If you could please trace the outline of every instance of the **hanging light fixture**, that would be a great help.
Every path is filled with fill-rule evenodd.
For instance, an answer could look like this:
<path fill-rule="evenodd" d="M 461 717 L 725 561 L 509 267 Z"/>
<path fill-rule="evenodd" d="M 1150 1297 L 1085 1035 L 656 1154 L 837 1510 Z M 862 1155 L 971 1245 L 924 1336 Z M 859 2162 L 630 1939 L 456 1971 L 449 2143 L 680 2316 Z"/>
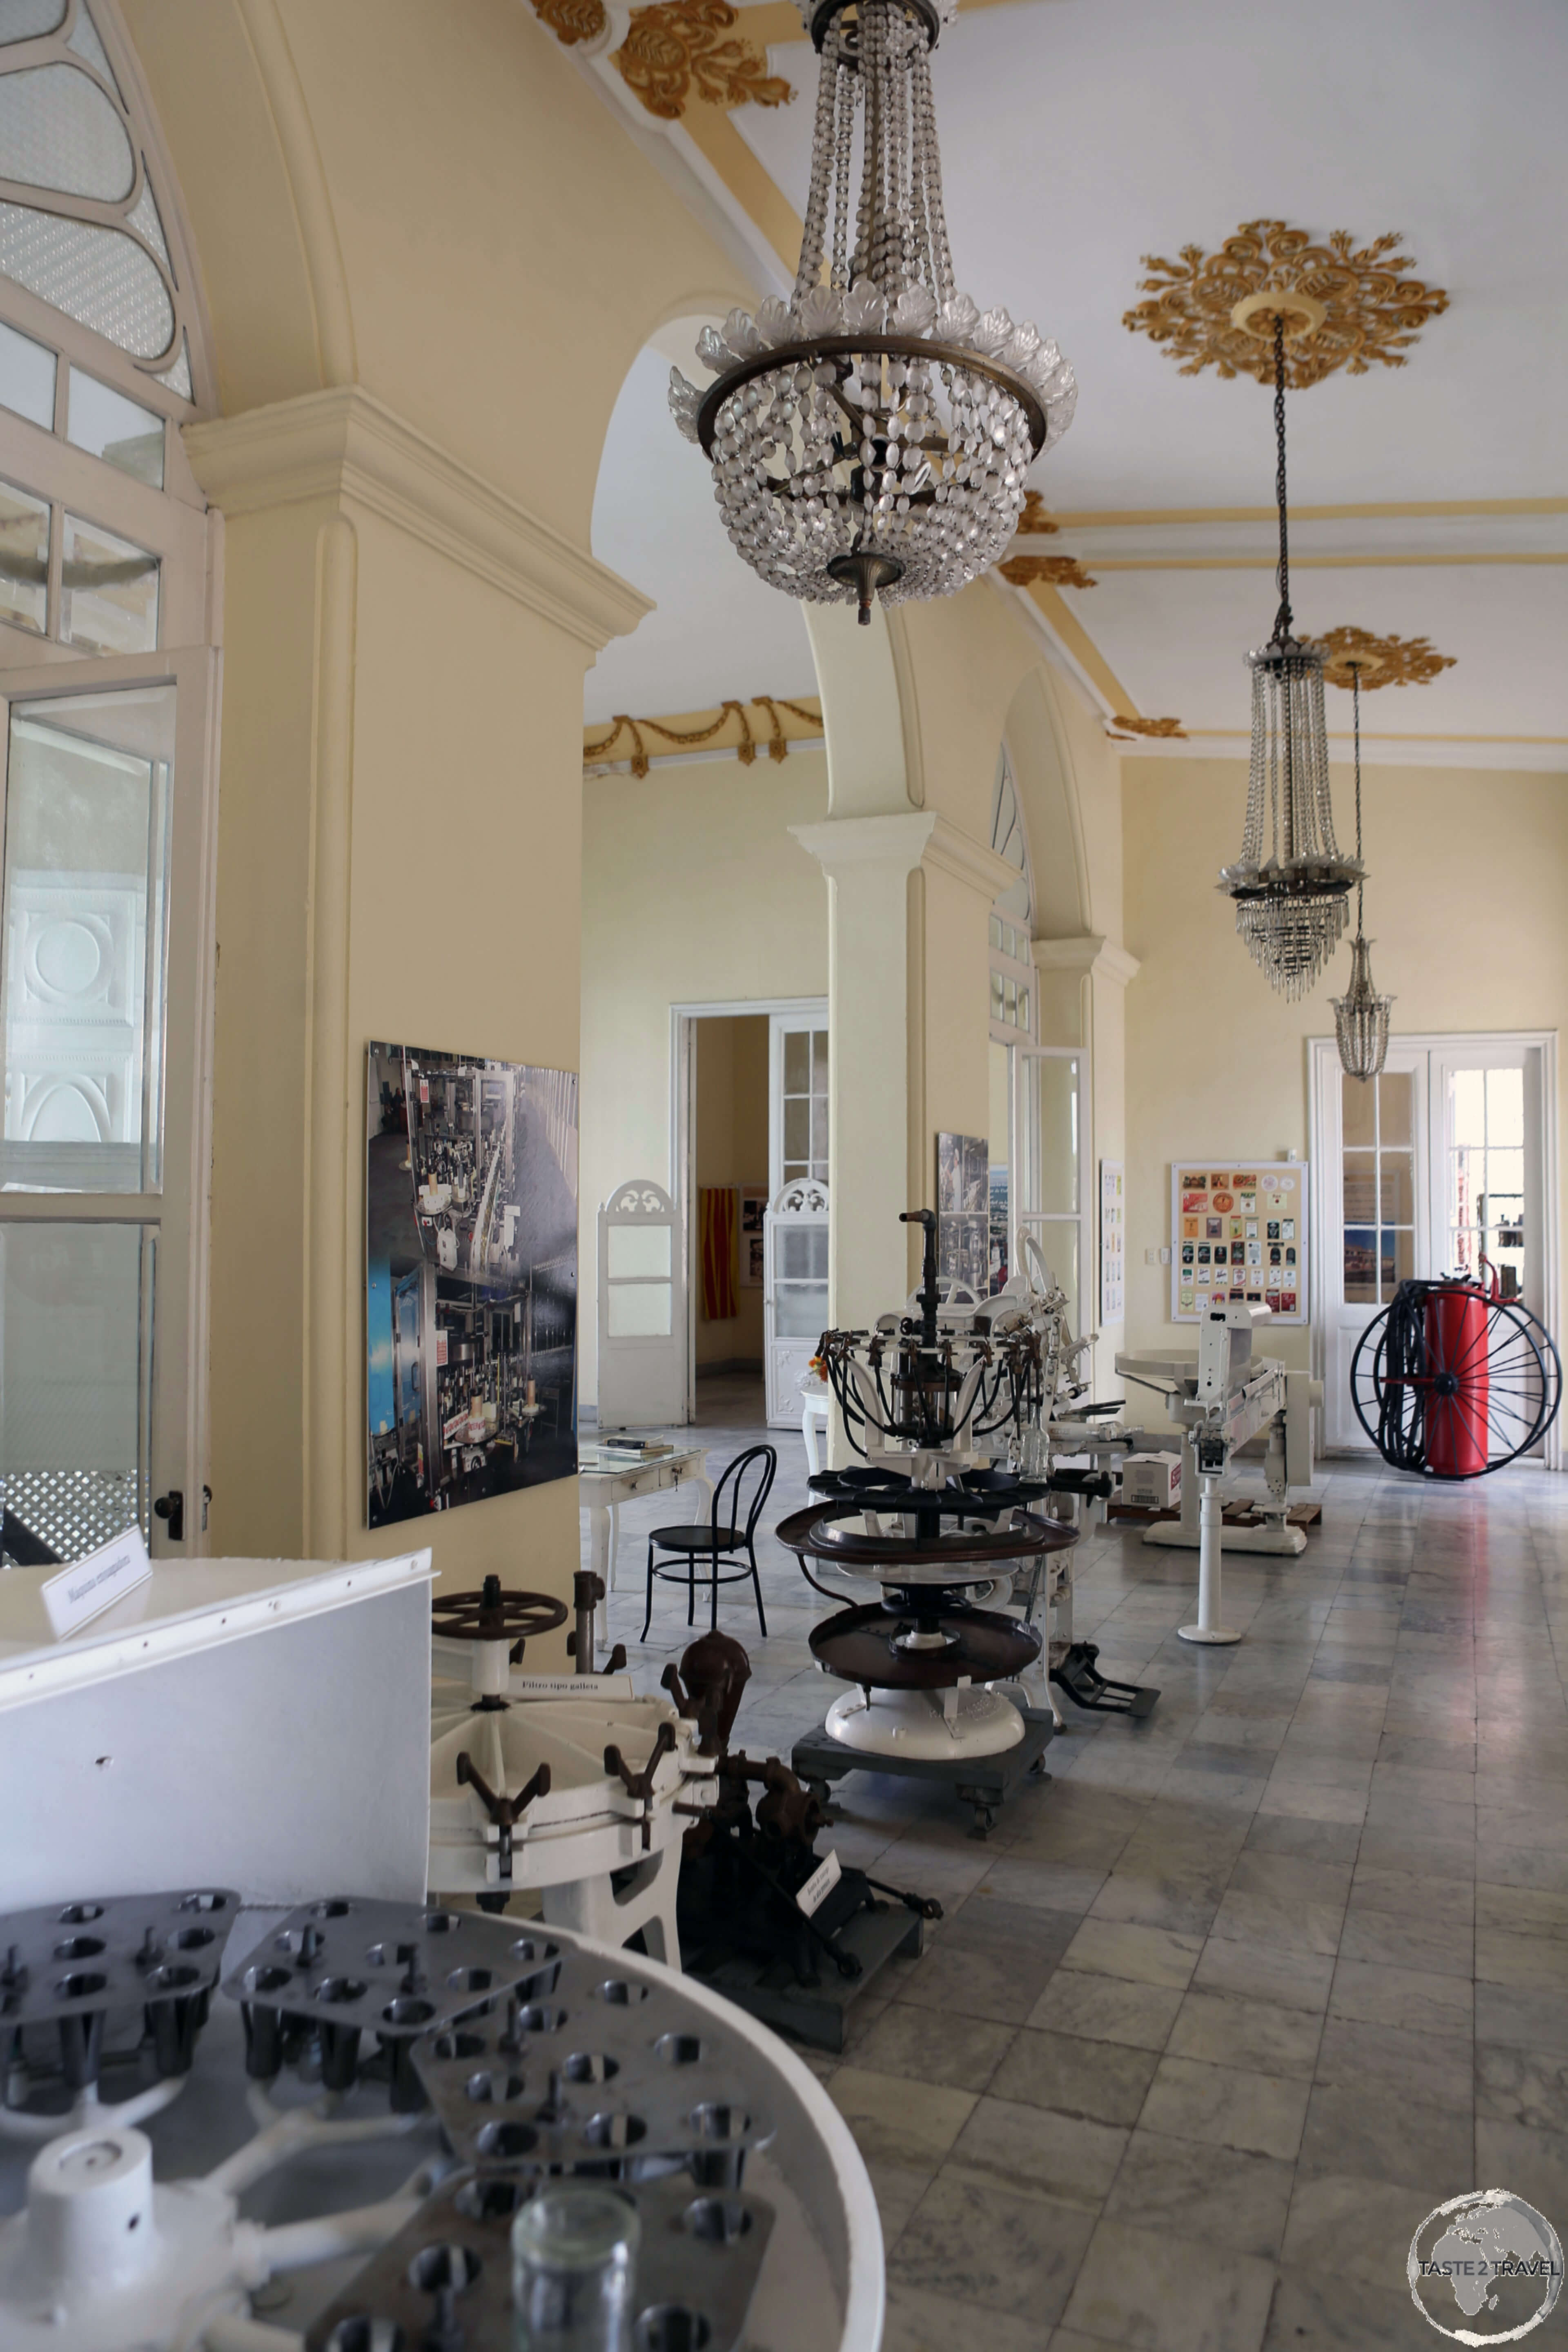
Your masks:
<path fill-rule="evenodd" d="M 1285 418 L 1285 339 L 1311 333 L 1326 314 L 1322 304 L 1300 290 L 1270 289 L 1247 297 L 1232 312 L 1233 323 L 1254 334 L 1273 329 L 1279 603 L 1271 639 L 1245 656 L 1252 674 L 1252 724 L 1248 793 L 1241 857 L 1221 872 L 1220 885 L 1237 903 L 1237 929 L 1275 988 L 1292 1000 L 1311 989 L 1346 927 L 1349 886 L 1361 878 L 1360 862 L 1342 858 L 1335 840 L 1330 789 L 1321 653 L 1293 635 L 1289 578 Z"/>
<path fill-rule="evenodd" d="M 1331 999 L 1342 1067 L 1347 1075 L 1363 1081 L 1378 1076 L 1384 1066 L 1389 1041 L 1392 997 L 1378 995 L 1370 969 L 1370 944 L 1363 936 L 1363 877 L 1357 876 L 1357 932 L 1352 947 L 1352 967 L 1350 986 L 1343 997 Z M 1359 704 L 1363 662 L 1352 655 L 1343 662 L 1352 676 L 1355 783 L 1356 865 L 1362 865 L 1362 798 Z"/>
<path fill-rule="evenodd" d="M 1076 403 L 1076 380 L 1056 344 L 998 308 L 983 312 L 956 287 L 944 215 L 928 57 L 959 0 L 800 0 L 821 65 L 800 265 L 792 299 L 764 300 L 754 318 L 738 309 L 700 338 L 697 355 L 716 378 L 706 393 L 672 370 L 668 400 L 679 429 L 709 456 L 724 524 L 737 551 L 768 583 L 805 601 L 855 601 L 864 625 L 879 594 L 885 604 L 954 593 L 996 562 L 1016 531 L 1030 462 L 1066 431 Z M 853 168 L 858 115 L 858 194 Z"/>

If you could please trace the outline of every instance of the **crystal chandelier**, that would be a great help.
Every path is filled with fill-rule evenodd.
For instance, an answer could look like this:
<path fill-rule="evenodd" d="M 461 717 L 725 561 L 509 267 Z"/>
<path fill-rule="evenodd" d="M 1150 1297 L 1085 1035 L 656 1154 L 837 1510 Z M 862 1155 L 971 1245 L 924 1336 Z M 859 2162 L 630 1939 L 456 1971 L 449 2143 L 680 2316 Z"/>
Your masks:
<path fill-rule="evenodd" d="M 1252 724 L 1248 793 L 1241 857 L 1221 871 L 1220 885 L 1236 900 L 1237 930 L 1275 988 L 1292 1000 L 1311 989 L 1346 927 L 1349 886 L 1362 878 L 1360 862 L 1341 857 L 1333 831 L 1323 697 L 1323 661 L 1319 649 L 1293 636 L 1289 583 L 1285 422 L 1285 343 L 1288 315 L 1294 335 L 1311 331 L 1325 313 L 1311 296 L 1275 289 L 1247 297 L 1232 314 L 1236 324 L 1256 333 L 1271 321 L 1274 345 L 1279 606 L 1269 643 L 1245 656 L 1252 673 Z"/>
<path fill-rule="evenodd" d="M 1352 968 L 1350 986 L 1343 997 L 1331 999 L 1342 1067 L 1347 1075 L 1365 1082 L 1383 1072 L 1388 1046 L 1393 998 L 1377 994 L 1370 966 L 1370 944 L 1363 936 L 1363 881 L 1357 877 L 1357 930 L 1352 948 Z M 1343 663 L 1352 676 L 1354 726 L 1356 864 L 1362 865 L 1362 802 L 1359 700 L 1363 661 L 1352 655 Z"/>
<path fill-rule="evenodd" d="M 799 270 L 791 300 L 765 299 L 754 318 L 738 309 L 700 338 L 697 355 L 716 378 L 705 393 L 672 370 L 668 400 L 679 429 L 710 457 L 723 522 L 737 551 L 770 584 L 805 601 L 855 601 L 864 625 L 879 594 L 885 604 L 955 593 L 995 562 L 1015 532 L 1030 462 L 1066 431 L 1076 403 L 1076 381 L 1056 345 L 999 308 L 982 312 L 955 285 L 943 208 L 928 56 L 959 0 L 801 0 L 801 11 L 822 60 Z M 859 187 L 853 172 L 858 116 Z"/>

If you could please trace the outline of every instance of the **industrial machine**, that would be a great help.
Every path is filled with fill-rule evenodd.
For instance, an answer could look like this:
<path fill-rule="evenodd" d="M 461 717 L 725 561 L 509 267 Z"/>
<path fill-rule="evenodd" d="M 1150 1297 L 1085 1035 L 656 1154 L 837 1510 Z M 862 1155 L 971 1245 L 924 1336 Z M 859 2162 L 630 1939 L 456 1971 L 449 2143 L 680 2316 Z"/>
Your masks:
<path fill-rule="evenodd" d="M 510 2352 L 521 2321 L 578 2316 L 574 2345 L 720 2352 L 761 2340 L 788 2352 L 862 2352 L 881 2336 L 881 2250 L 869 2184 L 845 2127 L 799 2061 L 737 2010 L 668 1969 L 561 1931 L 438 1906 L 338 1895 L 279 1912 L 243 1912 L 234 1890 L 206 1886 L 138 1896 L 85 1896 L 0 1918 L 0 2024 L 9 2062 L 0 2120 L 0 2194 L 16 2210 L 0 2222 L 0 2344 L 83 2352 Z M 158 2113 L 195 2076 L 201 2083 L 173 2137 Z M 566 2243 L 593 2220 L 615 2252 Z"/>
<path fill-rule="evenodd" d="M 1363 1428 L 1390 1466 L 1436 1479 L 1468 1479 L 1500 1469 L 1538 1445 L 1556 1418 L 1562 1394 L 1562 1366 L 1557 1348 L 1544 1324 L 1517 1297 L 1504 1297 L 1495 1271 L 1489 1285 L 1462 1275 L 1401 1283 L 1390 1305 L 1370 1321 L 1355 1350 L 1351 1371 L 1352 1401 Z"/>
<path fill-rule="evenodd" d="M 1310 1483 L 1311 1475 L 1310 1408 L 1321 1401 L 1321 1387 L 1306 1372 L 1289 1371 L 1279 1360 L 1254 1353 L 1254 1340 L 1272 1321 L 1268 1307 L 1233 1300 L 1209 1308 L 1199 1327 L 1199 1350 L 1194 1357 L 1119 1354 L 1114 1361 L 1120 1376 L 1163 1394 L 1170 1415 L 1183 1431 L 1184 1465 L 1181 1521 L 1158 1523 L 1145 1530 L 1145 1542 L 1195 1546 L 1199 1552 L 1199 1599 L 1196 1622 L 1178 1629 L 1181 1638 L 1197 1644 L 1223 1645 L 1237 1643 L 1241 1634 L 1222 1623 L 1220 1481 L 1237 1450 L 1263 1430 L 1268 1433 L 1267 1475 L 1268 1494 L 1262 1528 L 1225 1531 L 1229 1547 L 1292 1555 L 1305 1549 L 1305 1534 L 1289 1520 L 1289 1487 Z"/>

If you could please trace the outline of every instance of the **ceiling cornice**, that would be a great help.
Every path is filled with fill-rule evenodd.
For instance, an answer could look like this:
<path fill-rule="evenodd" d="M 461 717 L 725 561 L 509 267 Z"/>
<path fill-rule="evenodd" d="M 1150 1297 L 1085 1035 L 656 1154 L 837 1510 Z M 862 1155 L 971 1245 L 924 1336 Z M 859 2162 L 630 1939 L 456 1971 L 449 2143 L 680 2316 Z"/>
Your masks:
<path fill-rule="evenodd" d="M 1288 506 L 1290 523 L 1353 520 L 1426 518 L 1496 517 L 1568 514 L 1568 498 L 1547 497 L 1512 499 L 1340 503 Z M 1221 523 L 1278 523 L 1278 509 L 1274 506 L 1089 510 L 1050 509 L 1050 520 L 1058 530 Z"/>
<path fill-rule="evenodd" d="M 1031 943 L 1031 957 L 1037 970 L 1062 971 L 1107 980 L 1124 986 L 1138 975 L 1142 964 L 1126 949 L 1099 934 L 1089 933 L 1063 938 L 1036 939 Z"/>

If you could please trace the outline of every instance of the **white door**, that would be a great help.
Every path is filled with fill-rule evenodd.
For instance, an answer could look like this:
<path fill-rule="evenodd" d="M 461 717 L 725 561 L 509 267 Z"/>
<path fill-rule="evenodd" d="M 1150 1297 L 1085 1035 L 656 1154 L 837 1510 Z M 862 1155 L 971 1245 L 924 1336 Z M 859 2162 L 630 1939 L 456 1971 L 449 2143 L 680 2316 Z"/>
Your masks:
<path fill-rule="evenodd" d="M 826 1184 L 807 1179 L 792 1181 L 778 1191 L 764 1217 L 764 1323 L 765 1411 L 769 1427 L 799 1427 L 803 1402 L 801 1385 L 828 1320 L 829 1199 Z"/>
<path fill-rule="evenodd" d="M 598 1424 L 601 1430 L 659 1427 L 682 1424 L 686 1418 L 686 1317 L 683 1260 L 677 1213 L 668 1193 L 653 1180 L 637 1179 L 616 1187 L 598 1213 Z"/>
<path fill-rule="evenodd" d="M 15 1559 L 72 1559 L 139 1521 L 153 1550 L 184 1557 L 202 1549 L 201 1254 L 207 1129 L 201 1093 L 210 1003 L 211 842 L 204 776 L 215 657 L 200 650 L 0 670 L 5 735 L 4 894 L 0 978 L 5 1082 L 0 1158 L 0 1441 L 7 1553 Z"/>
<path fill-rule="evenodd" d="M 1068 1297 L 1069 1326 L 1077 1336 L 1092 1329 L 1096 1299 L 1090 1274 L 1091 1202 L 1088 1056 L 1083 1048 L 1015 1047 L 1007 1048 L 1015 1057 L 1013 1187 L 1014 1265 L 1021 1261 L 1025 1239 L 1032 1240 Z"/>
<path fill-rule="evenodd" d="M 770 1197 L 776 1198 L 784 1187 L 795 1179 L 812 1179 L 826 1183 L 829 1176 L 828 1094 L 829 1041 L 826 1003 L 770 1015 Z"/>
<path fill-rule="evenodd" d="M 1500 1289 L 1550 1322 L 1556 1237 L 1547 1213 L 1552 1121 L 1552 1040 L 1513 1036 L 1394 1038 L 1382 1076 L 1363 1083 L 1342 1073 L 1333 1040 L 1313 1040 L 1313 1189 L 1318 1247 L 1314 1253 L 1313 1322 L 1322 1336 L 1325 1451 L 1371 1452 L 1351 1402 L 1351 1370 L 1356 1346 L 1369 1323 L 1389 1304 L 1400 1281 L 1452 1273 L 1498 1278 Z M 1555 1461 L 1556 1432 L 1547 1441 L 1548 1458 Z"/>

